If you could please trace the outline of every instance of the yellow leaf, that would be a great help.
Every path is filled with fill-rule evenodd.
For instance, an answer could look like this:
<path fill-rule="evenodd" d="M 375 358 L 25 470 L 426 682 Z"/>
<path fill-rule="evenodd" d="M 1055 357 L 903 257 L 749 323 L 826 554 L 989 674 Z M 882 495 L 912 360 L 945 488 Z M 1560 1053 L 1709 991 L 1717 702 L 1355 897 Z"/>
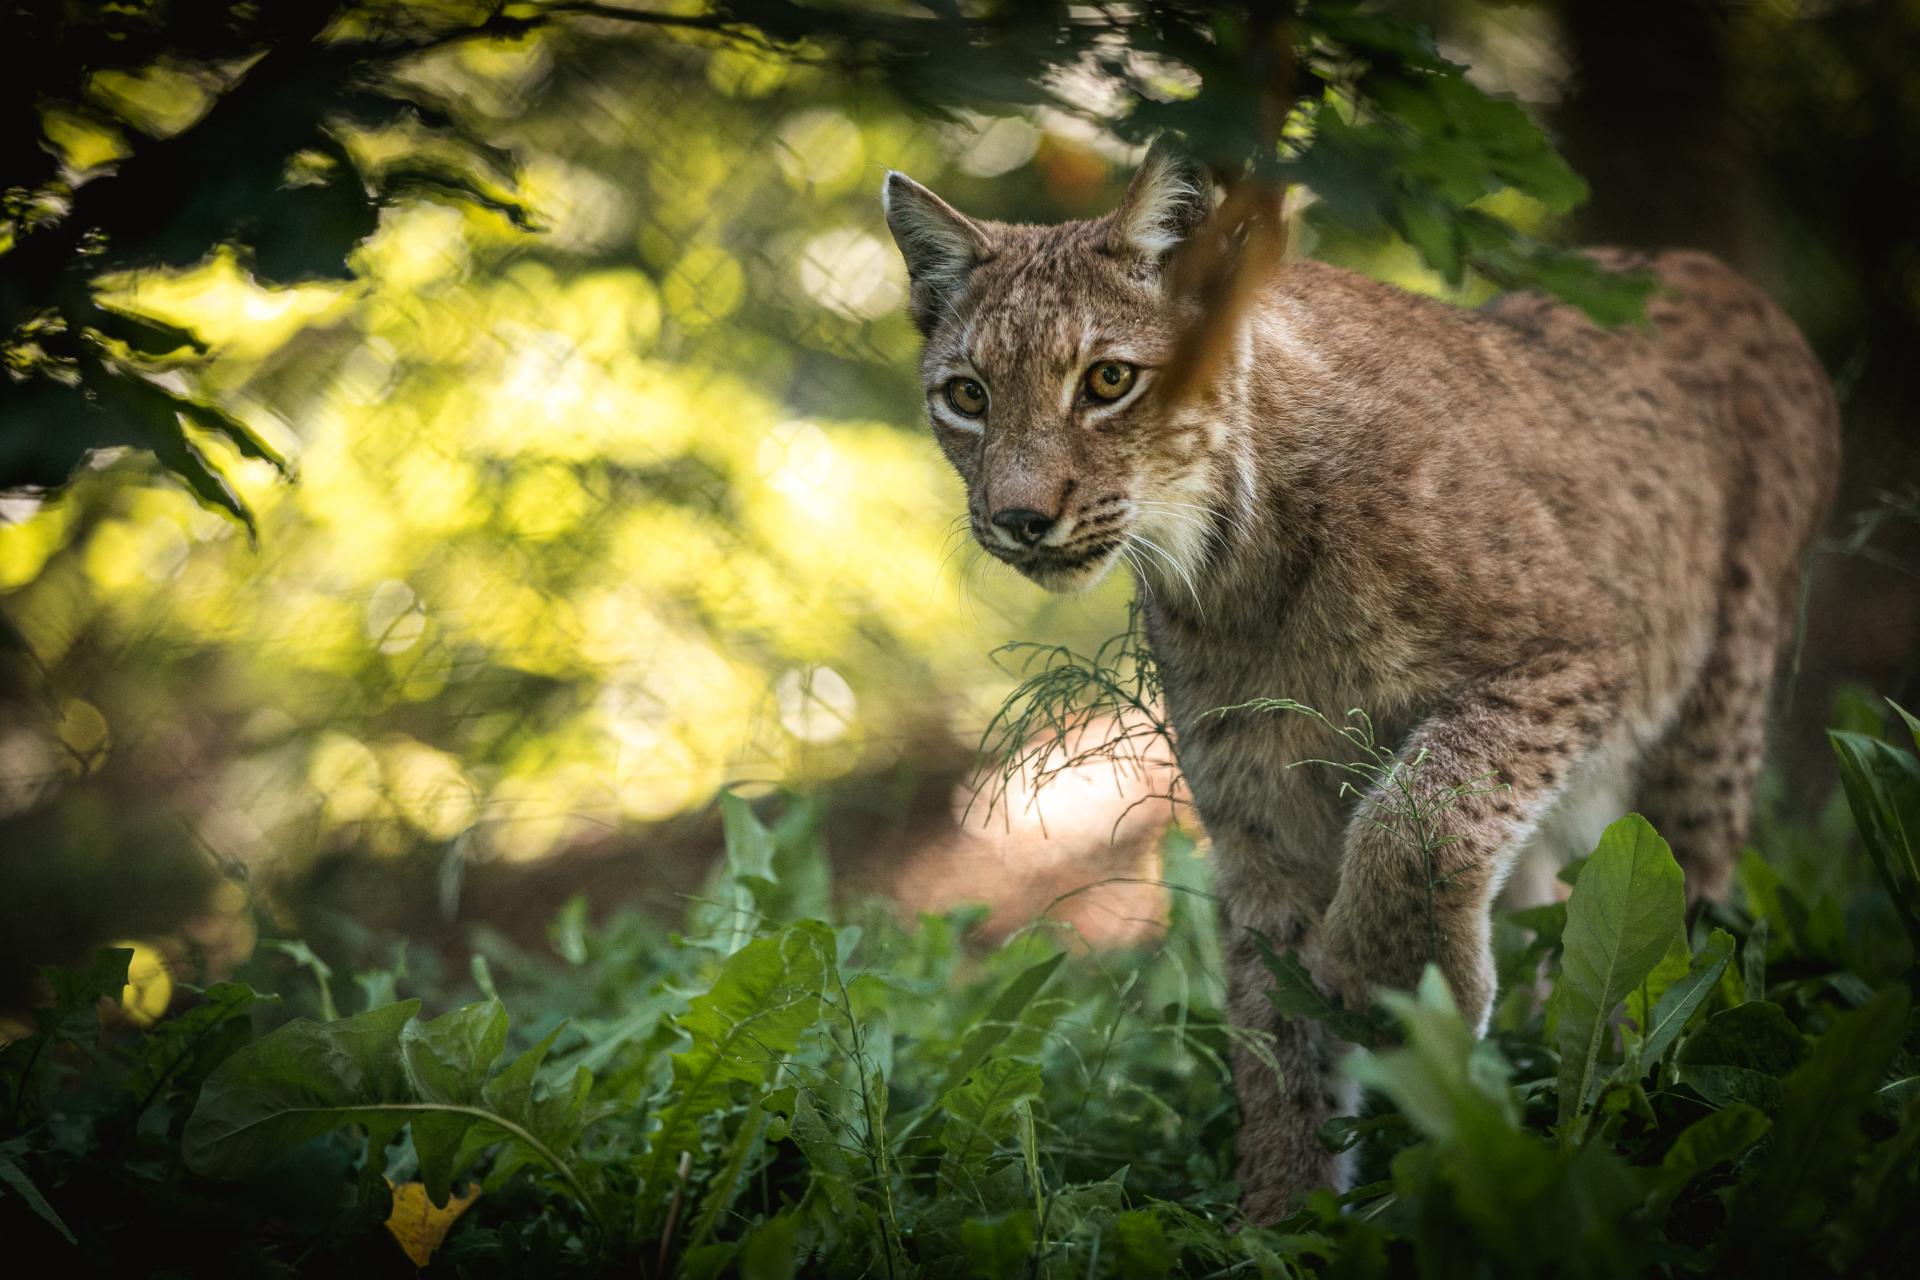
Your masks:
<path fill-rule="evenodd" d="M 465 1195 L 452 1195 L 444 1208 L 433 1206 L 423 1183 L 417 1181 L 396 1185 L 388 1181 L 393 1190 L 391 1211 L 385 1225 L 416 1268 L 425 1268 L 455 1222 L 481 1193 L 478 1185 L 470 1184 Z"/>
<path fill-rule="evenodd" d="M 169 963 L 164 955 L 157 947 L 145 942 L 128 940 L 112 944 L 133 950 L 129 966 L 128 981 L 121 994 L 120 1004 L 127 1017 L 139 1027 L 149 1027 L 165 1014 L 172 1001 L 174 984 Z"/>

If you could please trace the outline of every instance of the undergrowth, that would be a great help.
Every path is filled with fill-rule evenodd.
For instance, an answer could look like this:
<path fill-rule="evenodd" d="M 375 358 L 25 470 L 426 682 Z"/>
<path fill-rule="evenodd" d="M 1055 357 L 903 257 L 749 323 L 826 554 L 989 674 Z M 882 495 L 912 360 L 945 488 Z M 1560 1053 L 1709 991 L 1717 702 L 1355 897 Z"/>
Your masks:
<path fill-rule="evenodd" d="M 1165 717 L 1162 678 L 1146 641 L 1138 602 L 1130 603 L 1128 625 L 1088 655 L 1056 643 L 1016 642 L 1001 646 L 991 655 L 997 666 L 1018 681 L 984 729 L 977 753 L 983 765 L 973 804 L 984 802 L 987 819 L 1014 803 L 1018 790 L 1039 817 L 1038 802 L 1048 784 L 1063 774 L 1091 766 L 1106 766 L 1120 783 L 1167 779 L 1166 788 L 1140 797 L 1116 818 L 1115 829 L 1140 804 L 1160 800 L 1177 814 L 1180 792 L 1173 736 Z"/>
<path fill-rule="evenodd" d="M 1418 992 L 1384 997 L 1387 1018 L 1365 1018 L 1321 999 L 1291 954 L 1271 954 L 1275 1005 L 1360 1042 L 1348 1060 L 1368 1094 L 1363 1114 L 1330 1123 L 1324 1141 L 1358 1148 L 1362 1183 L 1344 1197 L 1319 1192 L 1288 1222 L 1250 1228 L 1234 1213 L 1233 1106 L 1214 914 L 1192 840 L 1176 830 L 1166 838 L 1167 933 L 1151 948 L 1098 952 L 1046 917 L 990 951 L 968 945 L 971 912 L 901 922 L 877 905 L 835 908 L 813 807 L 794 800 L 771 817 L 727 796 L 725 865 L 675 933 L 633 914 L 590 925 L 584 903 L 562 912 L 541 955 L 480 933 L 464 968 L 421 953 L 354 968 L 291 940 L 141 1031 L 115 1013 L 129 953 L 107 950 L 82 970 L 50 970 L 36 1029 L 0 1050 L 0 1223 L 16 1252 L 32 1247 L 74 1275 L 406 1275 L 418 1264 L 459 1276 L 975 1276 L 998 1277 L 1904 1274 L 1920 1242 L 1920 1038 L 1911 1009 L 1920 765 L 1903 740 L 1836 733 L 1850 807 L 1882 880 L 1872 890 L 1799 892 L 1757 854 L 1742 863 L 1737 903 L 1684 921 L 1679 867 L 1645 821 L 1625 817 L 1571 874 L 1571 899 L 1500 922 L 1502 997 L 1488 1038 L 1475 1040 L 1432 971 Z"/>

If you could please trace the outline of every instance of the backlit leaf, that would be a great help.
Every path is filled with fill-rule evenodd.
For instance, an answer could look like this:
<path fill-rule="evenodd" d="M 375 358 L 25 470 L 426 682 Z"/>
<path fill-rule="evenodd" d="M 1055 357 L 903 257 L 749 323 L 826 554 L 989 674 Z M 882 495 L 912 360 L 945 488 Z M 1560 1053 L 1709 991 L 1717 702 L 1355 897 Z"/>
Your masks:
<path fill-rule="evenodd" d="M 1682 874 L 1665 841 L 1639 815 L 1629 815 L 1609 826 L 1584 868 L 1569 900 L 1561 973 L 1553 995 L 1557 1013 L 1556 1046 L 1560 1054 L 1559 1112 L 1562 1123 L 1577 1122 L 1600 1079 L 1599 1066 L 1608 1045 L 1612 1013 L 1663 957 L 1683 931 L 1684 897 Z"/>
<path fill-rule="evenodd" d="M 470 1185 L 464 1193 L 452 1196 L 442 1205 L 436 1205 L 429 1196 L 425 1185 L 419 1182 L 392 1185 L 392 1209 L 384 1225 L 416 1268 L 426 1268 L 453 1225 L 480 1195 L 480 1187 Z"/>

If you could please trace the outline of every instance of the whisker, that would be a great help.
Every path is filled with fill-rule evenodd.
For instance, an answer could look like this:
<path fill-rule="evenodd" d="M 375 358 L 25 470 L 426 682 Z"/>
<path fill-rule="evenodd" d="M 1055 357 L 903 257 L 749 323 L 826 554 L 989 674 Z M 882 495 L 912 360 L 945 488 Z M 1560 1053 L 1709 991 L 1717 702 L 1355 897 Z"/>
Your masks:
<path fill-rule="evenodd" d="M 1250 541 L 1255 537 L 1254 530 L 1242 515 L 1229 510 L 1197 504 L 1158 499 L 1134 499 L 1137 506 L 1165 509 L 1171 514 L 1180 515 L 1185 513 L 1174 509 L 1190 510 L 1223 520 Z M 1187 515 L 1187 519 L 1198 519 Z"/>
<path fill-rule="evenodd" d="M 1192 579 L 1185 568 L 1163 548 L 1136 532 L 1128 534 L 1130 539 L 1157 553 L 1187 586 L 1197 608 L 1204 614 L 1204 608 Z"/>
<path fill-rule="evenodd" d="M 1134 551 L 1130 545 L 1123 543 L 1119 549 L 1121 554 L 1128 562 L 1134 571 L 1136 580 L 1151 599 L 1153 595 L 1150 579 L 1140 558 Z"/>
<path fill-rule="evenodd" d="M 1255 531 L 1244 515 L 1224 508 L 1162 499 L 1135 499 L 1139 505 L 1167 509 L 1189 510 L 1220 519 L 1249 539 L 1254 537 Z"/>

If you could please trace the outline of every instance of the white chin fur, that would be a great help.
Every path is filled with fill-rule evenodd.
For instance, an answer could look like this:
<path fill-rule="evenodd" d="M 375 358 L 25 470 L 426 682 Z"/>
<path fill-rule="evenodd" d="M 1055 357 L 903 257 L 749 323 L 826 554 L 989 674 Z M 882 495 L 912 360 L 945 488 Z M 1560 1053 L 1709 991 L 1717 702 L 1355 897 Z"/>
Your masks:
<path fill-rule="evenodd" d="M 1024 575 L 1047 591 L 1063 595 L 1079 595 L 1090 591 L 1108 575 L 1118 558 L 1117 551 L 1104 556 L 1094 563 L 1072 572 L 1045 571 L 1032 573 L 1022 570 Z"/>

